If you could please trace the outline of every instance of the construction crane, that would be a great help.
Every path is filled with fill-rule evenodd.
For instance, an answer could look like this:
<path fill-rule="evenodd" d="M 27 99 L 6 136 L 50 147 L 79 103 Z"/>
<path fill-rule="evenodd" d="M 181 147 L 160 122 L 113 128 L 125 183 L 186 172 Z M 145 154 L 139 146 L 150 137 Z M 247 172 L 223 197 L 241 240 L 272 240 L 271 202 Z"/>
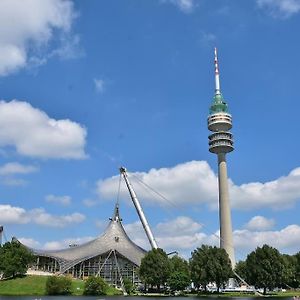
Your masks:
<path fill-rule="evenodd" d="M 152 248 L 153 249 L 157 249 L 158 247 L 146 218 L 138 199 L 134 190 L 128 178 L 126 168 L 122 167 L 119 170 L 124 179 L 132 200 L 139 216 L 141 222 L 146 233 L 148 239 Z"/>

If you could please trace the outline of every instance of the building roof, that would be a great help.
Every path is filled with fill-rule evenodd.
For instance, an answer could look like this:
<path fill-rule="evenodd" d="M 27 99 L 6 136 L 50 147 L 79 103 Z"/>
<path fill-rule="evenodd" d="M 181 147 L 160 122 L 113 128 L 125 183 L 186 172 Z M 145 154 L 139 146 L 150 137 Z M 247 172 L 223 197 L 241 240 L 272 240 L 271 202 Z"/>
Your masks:
<path fill-rule="evenodd" d="M 61 272 L 64 272 L 75 265 L 90 258 L 92 258 L 109 252 L 113 250 L 133 263 L 138 266 L 140 265 L 142 259 L 147 252 L 132 241 L 130 239 L 126 233 L 122 224 L 122 219 L 120 218 L 118 205 L 116 205 L 113 216 L 110 221 L 106 229 L 102 235 L 91 241 L 81 245 L 61 250 L 45 251 L 47 250 L 33 250 L 34 254 L 54 258 L 61 264 Z"/>

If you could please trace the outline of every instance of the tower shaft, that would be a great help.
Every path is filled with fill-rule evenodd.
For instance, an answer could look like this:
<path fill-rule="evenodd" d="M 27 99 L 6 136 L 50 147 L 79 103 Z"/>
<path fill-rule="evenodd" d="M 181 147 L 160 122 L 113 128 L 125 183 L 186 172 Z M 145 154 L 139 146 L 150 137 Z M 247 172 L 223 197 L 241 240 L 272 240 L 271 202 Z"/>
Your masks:
<path fill-rule="evenodd" d="M 229 196 L 228 188 L 227 169 L 226 157 L 225 153 L 218 153 L 218 170 L 219 192 L 219 209 L 220 231 L 220 247 L 224 249 L 228 254 L 231 261 L 233 269 L 235 265 L 235 259 L 233 243 L 232 231 L 231 214 Z"/>

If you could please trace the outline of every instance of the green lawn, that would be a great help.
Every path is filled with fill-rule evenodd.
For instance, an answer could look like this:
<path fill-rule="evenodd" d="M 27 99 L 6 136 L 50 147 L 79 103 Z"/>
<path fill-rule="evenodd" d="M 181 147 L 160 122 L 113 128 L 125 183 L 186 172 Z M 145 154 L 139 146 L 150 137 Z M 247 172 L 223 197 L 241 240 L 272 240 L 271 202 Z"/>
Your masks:
<path fill-rule="evenodd" d="M 45 287 L 47 279 L 47 276 L 25 276 L 20 278 L 19 278 L 0 281 L 0 295 L 13 295 L 17 296 L 32 295 L 45 295 Z M 84 281 L 76 279 L 72 280 L 73 295 L 82 295 L 84 288 Z M 123 293 L 113 287 L 109 287 L 107 291 L 107 295 L 119 295 Z"/>
<path fill-rule="evenodd" d="M 26 277 L 19 278 L 0 281 L 0 295 L 44 295 L 45 293 L 45 286 L 47 278 L 46 276 L 24 276 Z"/>

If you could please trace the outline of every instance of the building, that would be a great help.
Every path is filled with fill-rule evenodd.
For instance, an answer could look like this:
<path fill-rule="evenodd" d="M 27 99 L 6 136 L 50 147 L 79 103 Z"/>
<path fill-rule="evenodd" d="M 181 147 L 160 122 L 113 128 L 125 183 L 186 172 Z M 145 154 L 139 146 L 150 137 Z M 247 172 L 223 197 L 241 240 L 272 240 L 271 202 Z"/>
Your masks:
<path fill-rule="evenodd" d="M 228 107 L 221 93 L 220 86 L 219 70 L 217 53 L 217 49 L 215 47 L 215 93 L 212 104 L 210 107 L 209 115 L 207 120 L 208 124 L 208 129 L 214 133 L 209 135 L 209 151 L 217 155 L 218 159 L 218 172 L 219 194 L 219 208 L 220 230 L 220 247 L 226 250 L 231 261 L 232 266 L 235 267 L 235 257 L 233 243 L 231 218 L 231 214 L 228 188 L 227 171 L 226 154 L 234 150 L 233 143 L 233 136 L 229 131 L 232 127 L 232 118 L 228 111 Z"/>
<path fill-rule="evenodd" d="M 91 241 L 81 245 L 71 245 L 66 249 L 53 251 L 39 250 L 31 249 L 36 256 L 36 260 L 31 269 L 38 271 L 50 272 L 56 274 L 69 274 L 74 277 L 83 279 L 89 276 L 100 276 L 107 282 L 116 286 L 123 287 L 123 281 L 126 277 L 135 284 L 140 282 L 136 269 L 140 266 L 141 260 L 145 255 L 146 251 L 132 242 L 126 233 L 122 224 L 122 220 L 119 214 L 119 207 L 117 203 L 114 213 L 106 229 L 102 235 Z"/>

